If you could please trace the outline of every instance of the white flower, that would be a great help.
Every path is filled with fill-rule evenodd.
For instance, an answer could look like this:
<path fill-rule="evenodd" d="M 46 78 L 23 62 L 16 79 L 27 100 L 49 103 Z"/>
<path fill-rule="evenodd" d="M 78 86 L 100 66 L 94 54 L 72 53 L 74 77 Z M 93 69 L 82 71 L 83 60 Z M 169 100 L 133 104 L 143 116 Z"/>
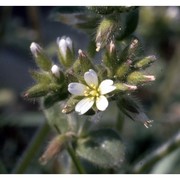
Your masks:
<path fill-rule="evenodd" d="M 113 81 L 109 79 L 104 80 L 99 84 L 97 75 L 95 71 L 91 69 L 89 71 L 84 74 L 84 79 L 86 83 L 86 86 L 85 84 L 77 83 L 70 83 L 68 86 L 68 90 L 71 94 L 84 97 L 83 99 L 79 101 L 75 107 L 75 111 L 79 113 L 79 115 L 81 115 L 85 113 L 95 104 L 98 110 L 103 111 L 108 107 L 108 101 L 106 97 L 105 98 L 105 94 L 109 93 L 115 90 L 116 88 L 117 87 L 113 86 Z"/>
<path fill-rule="evenodd" d="M 65 59 L 66 57 L 67 49 L 68 47 L 71 52 L 72 50 L 72 40 L 68 37 L 64 36 L 60 38 L 60 37 L 57 38 L 57 42 L 60 52 Z"/>

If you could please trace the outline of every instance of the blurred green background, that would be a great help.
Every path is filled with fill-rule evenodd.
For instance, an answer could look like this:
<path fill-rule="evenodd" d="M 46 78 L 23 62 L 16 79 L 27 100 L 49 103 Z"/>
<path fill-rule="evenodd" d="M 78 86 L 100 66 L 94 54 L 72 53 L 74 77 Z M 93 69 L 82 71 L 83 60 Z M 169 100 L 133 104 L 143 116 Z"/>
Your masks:
<path fill-rule="evenodd" d="M 54 55 L 57 37 L 65 35 L 70 37 L 74 41 L 76 52 L 80 48 L 85 50 L 88 45 L 89 37 L 82 31 L 73 28 L 58 21 L 54 21 L 54 15 L 58 7 L 22 7 L 0 7 L 0 173 L 13 173 L 21 157 L 30 143 L 38 128 L 42 126 L 45 121 L 45 118 L 39 107 L 38 102 L 32 101 L 28 101 L 22 98 L 22 93 L 34 83 L 29 74 L 29 69 L 37 68 L 29 49 L 31 42 L 36 42 L 44 47 L 55 62 L 57 59 Z M 176 133 L 180 133 L 180 31 L 180 7 L 139 7 L 139 22 L 135 34 L 142 42 L 146 55 L 156 55 L 157 61 L 147 71 L 156 75 L 156 81 L 146 86 L 142 87 L 134 94 L 142 103 L 149 118 L 154 120 L 153 126 L 148 129 L 139 124 L 127 119 L 121 132 L 121 136 L 126 146 L 126 158 L 121 170 L 118 170 L 119 173 L 131 173 L 129 170 L 131 166 L 143 158 L 148 156 L 152 152 L 174 136 Z M 151 166 L 145 173 L 180 173 L 180 146 Z M 54 132 L 51 132 L 45 139 L 36 155 L 32 160 L 25 173 L 59 173 L 58 167 L 62 166 L 58 161 L 54 161 L 47 166 L 40 166 L 38 159 Z M 109 118 L 113 110 L 108 112 Z M 61 7 L 61 9 L 67 9 L 70 7 Z M 58 157 L 60 159 L 65 157 Z"/>

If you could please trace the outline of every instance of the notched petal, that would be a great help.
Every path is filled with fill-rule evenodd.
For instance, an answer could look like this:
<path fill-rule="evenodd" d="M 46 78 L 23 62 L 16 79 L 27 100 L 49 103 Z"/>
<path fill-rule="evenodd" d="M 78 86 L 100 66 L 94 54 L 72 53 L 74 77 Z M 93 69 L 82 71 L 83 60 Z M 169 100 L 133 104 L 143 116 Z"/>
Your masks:
<path fill-rule="evenodd" d="M 70 83 L 68 86 L 68 91 L 72 94 L 82 96 L 84 96 L 84 92 L 87 88 L 88 87 L 80 83 Z"/>
<path fill-rule="evenodd" d="M 109 103 L 108 102 L 107 98 L 105 96 L 101 95 L 98 99 L 97 97 L 96 104 L 96 108 L 97 106 L 98 110 L 103 111 L 107 108 Z"/>
<path fill-rule="evenodd" d="M 85 98 L 83 99 L 77 103 L 76 108 L 75 106 L 75 111 L 79 113 L 79 115 L 81 115 L 85 113 L 92 107 L 94 103 L 94 99 L 90 98 Z"/>
<path fill-rule="evenodd" d="M 98 86 L 98 78 L 96 72 L 94 70 L 90 69 L 89 71 L 84 74 L 84 78 L 86 82 L 89 86 L 93 86 L 92 85 L 96 87 Z"/>
<path fill-rule="evenodd" d="M 102 81 L 99 86 L 100 93 L 103 95 L 113 91 L 117 88 L 114 86 L 113 85 L 113 81 L 109 79 L 105 79 L 107 80 Z"/>

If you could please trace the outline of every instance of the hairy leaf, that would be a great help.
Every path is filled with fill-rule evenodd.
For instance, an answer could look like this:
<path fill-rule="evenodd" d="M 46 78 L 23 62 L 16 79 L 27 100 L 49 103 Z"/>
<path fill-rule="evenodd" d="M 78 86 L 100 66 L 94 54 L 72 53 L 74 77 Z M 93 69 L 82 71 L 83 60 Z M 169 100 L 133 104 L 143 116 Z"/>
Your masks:
<path fill-rule="evenodd" d="M 86 138 L 80 139 L 78 141 L 76 151 L 79 156 L 84 159 L 95 165 L 96 165 L 102 168 L 111 168 L 115 167 L 120 166 L 122 162 L 124 159 L 124 146 L 119 136 L 116 132 L 111 129 L 102 129 L 100 130 L 91 132 Z"/>

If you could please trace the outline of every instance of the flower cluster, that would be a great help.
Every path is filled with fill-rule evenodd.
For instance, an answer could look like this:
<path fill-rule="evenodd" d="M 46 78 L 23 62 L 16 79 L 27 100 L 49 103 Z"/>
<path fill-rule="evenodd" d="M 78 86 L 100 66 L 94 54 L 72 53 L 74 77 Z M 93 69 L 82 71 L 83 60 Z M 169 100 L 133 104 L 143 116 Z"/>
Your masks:
<path fill-rule="evenodd" d="M 40 159 L 41 164 L 45 164 L 51 159 L 61 153 L 63 149 L 68 147 L 69 152 L 73 157 L 72 148 L 76 151 L 77 155 L 94 164 L 104 168 L 111 167 L 118 164 L 124 159 L 124 147 L 118 133 L 110 129 L 99 129 L 95 131 L 90 130 L 84 123 L 88 122 L 79 120 L 77 115 L 93 115 L 106 110 L 112 101 L 115 101 L 119 114 L 123 113 L 127 117 L 135 121 L 141 122 L 147 128 L 151 126 L 152 121 L 146 115 L 137 100 L 130 94 L 141 86 L 147 83 L 155 80 L 155 76 L 146 72 L 146 68 L 150 66 L 156 59 L 154 55 L 145 56 L 139 41 L 135 36 L 130 36 L 134 38 L 126 38 L 135 30 L 138 20 L 138 12 L 136 7 L 91 7 L 90 10 L 96 14 L 92 17 L 75 16 L 80 21 L 77 27 L 88 29 L 91 34 L 95 31 L 94 43 L 93 41 L 86 52 L 79 48 L 77 57 L 74 48 L 74 44 L 70 37 L 63 36 L 57 38 L 56 42 L 57 48 L 57 55 L 59 63 L 54 63 L 48 56 L 42 47 L 38 44 L 34 42 L 30 45 L 30 49 L 34 57 L 36 63 L 39 69 L 30 71 L 31 75 L 36 83 L 24 93 L 24 97 L 29 98 L 39 98 L 41 102 L 42 108 L 51 126 L 56 129 L 59 134 L 53 139 Z M 92 61 L 98 51 L 101 51 L 101 60 L 97 61 Z M 87 132 L 84 140 L 84 128 Z M 96 144 L 96 152 L 93 144 Z M 121 20 L 121 13 L 124 13 Z M 82 116 L 83 119 L 88 117 Z M 86 18 L 87 22 L 83 22 Z M 117 121 L 121 120 L 118 117 Z"/>
<path fill-rule="evenodd" d="M 133 91 L 137 89 L 139 85 L 155 80 L 154 75 L 146 75 L 141 71 L 148 67 L 155 59 L 154 55 L 139 59 L 135 56 L 138 49 L 138 39 L 134 39 L 122 50 L 121 54 L 117 54 L 115 43 L 112 41 L 107 45 L 106 50 L 103 56 L 103 66 L 96 65 L 92 63 L 86 52 L 79 50 L 79 56 L 77 60 L 75 60 L 75 55 L 72 40 L 68 37 L 63 36 L 62 38 L 57 38 L 59 60 L 63 68 L 55 64 L 48 58 L 43 49 L 38 44 L 33 42 L 30 47 L 31 51 L 35 58 L 36 62 L 40 68 L 39 72 L 32 71 L 33 77 L 38 83 L 27 91 L 25 94 L 26 97 L 40 97 L 44 96 L 44 105 L 46 108 L 51 106 L 55 103 L 65 99 L 69 97 L 69 93 L 73 95 L 71 96 L 62 110 L 63 113 L 69 113 L 75 110 L 79 115 L 86 114 L 91 108 L 95 111 L 105 111 L 109 104 L 108 99 L 110 95 L 111 99 L 121 99 L 126 92 Z M 64 68 L 67 71 L 63 71 Z"/>

